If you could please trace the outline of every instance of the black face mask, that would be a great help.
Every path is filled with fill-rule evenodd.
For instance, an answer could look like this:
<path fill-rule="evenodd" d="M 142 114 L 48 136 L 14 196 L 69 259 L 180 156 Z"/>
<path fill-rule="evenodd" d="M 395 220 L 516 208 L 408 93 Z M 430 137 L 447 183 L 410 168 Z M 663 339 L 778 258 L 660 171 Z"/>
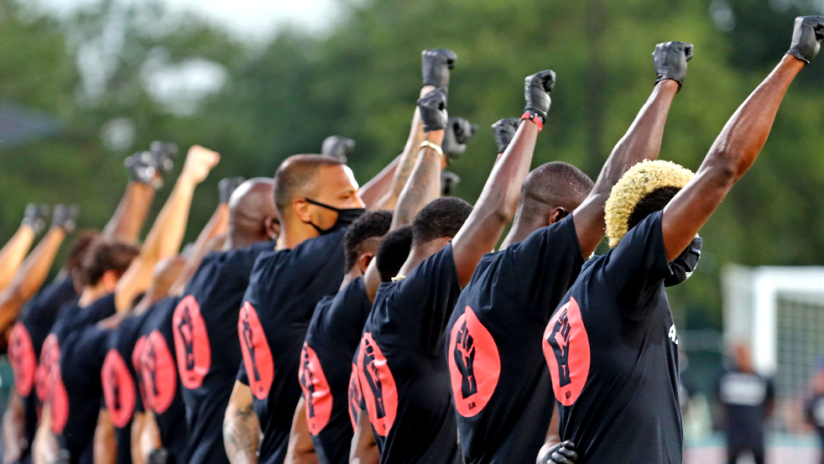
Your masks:
<path fill-rule="evenodd" d="M 323 229 L 310 222 L 308 223 L 317 230 L 320 235 L 323 235 L 337 231 L 352 224 L 352 223 L 366 211 L 365 208 L 347 208 L 343 209 L 334 207 L 308 198 L 303 199 L 309 203 L 334 211 L 338 213 L 337 219 L 333 226 L 327 229 Z"/>

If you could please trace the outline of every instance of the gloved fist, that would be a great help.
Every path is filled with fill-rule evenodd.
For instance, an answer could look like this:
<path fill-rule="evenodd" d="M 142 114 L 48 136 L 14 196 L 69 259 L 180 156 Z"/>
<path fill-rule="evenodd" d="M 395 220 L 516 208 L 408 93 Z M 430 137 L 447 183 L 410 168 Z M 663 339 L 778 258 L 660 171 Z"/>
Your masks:
<path fill-rule="evenodd" d="M 551 104 L 550 93 L 554 86 L 556 76 L 553 70 L 545 70 L 529 76 L 525 80 L 525 95 L 526 103 L 525 112 L 530 112 L 539 115 L 542 123 L 546 121 L 547 115 Z"/>
<path fill-rule="evenodd" d="M 49 206 L 44 204 L 32 204 L 27 205 L 25 210 L 24 217 L 22 224 L 27 225 L 33 228 L 36 235 L 40 233 L 46 227 L 46 220 L 49 216 L 50 210 Z"/>
<path fill-rule="evenodd" d="M 153 165 L 151 152 L 146 151 L 135 153 L 125 159 L 124 163 L 129 174 L 130 181 L 134 181 L 153 186 L 155 189 L 162 187 L 162 178 L 157 174 Z"/>
<path fill-rule="evenodd" d="M 446 90 L 443 88 L 438 88 L 417 100 L 422 121 L 424 125 L 424 131 L 427 132 L 438 130 L 445 130 L 448 118 L 446 109 L 447 101 Z"/>
<path fill-rule="evenodd" d="M 326 138 L 323 143 L 321 152 L 323 155 L 338 158 L 341 162 L 346 163 L 347 161 L 347 156 L 353 152 L 355 145 L 355 140 L 348 138 L 334 135 Z"/>
<path fill-rule="evenodd" d="M 447 121 L 447 125 L 442 143 L 442 149 L 447 158 L 448 163 L 452 163 L 456 158 L 466 150 L 466 144 L 474 135 L 478 128 L 478 126 L 470 123 L 467 119 L 451 117 Z"/>
<path fill-rule="evenodd" d="M 167 464 L 169 461 L 169 456 L 168 452 L 165 448 L 161 448 L 152 450 L 147 458 L 146 463 L 149 464 Z"/>
<path fill-rule="evenodd" d="M 676 81 L 679 85 L 679 91 L 684 80 L 687 70 L 687 63 L 692 58 L 693 52 L 693 44 L 676 41 L 657 44 L 652 54 L 653 58 L 656 75 L 656 83 L 669 79 Z"/>
<path fill-rule="evenodd" d="M 222 179 L 218 184 L 219 192 L 220 203 L 228 203 L 231 196 L 235 189 L 246 180 L 244 177 L 231 177 Z"/>
<path fill-rule="evenodd" d="M 820 48 L 821 43 L 824 38 L 824 16 L 799 16 L 795 20 L 791 46 L 787 53 L 809 64 L 809 63 L 817 54 Z"/>
<path fill-rule="evenodd" d="M 574 464 L 577 459 L 577 453 L 574 451 L 575 447 L 573 442 L 568 440 L 552 447 L 547 451 L 539 461 L 539 464 Z"/>
<path fill-rule="evenodd" d="M 194 145 L 189 149 L 181 176 L 186 176 L 196 183 L 200 183 L 205 179 L 212 168 L 218 164 L 220 157 L 218 153 L 198 145 Z"/>
<path fill-rule="evenodd" d="M 172 142 L 153 141 L 150 146 L 150 151 L 152 158 L 152 163 L 158 173 L 162 175 L 162 174 L 171 170 L 174 165 L 173 160 L 178 154 L 178 145 Z"/>
<path fill-rule="evenodd" d="M 498 153 L 504 153 L 514 136 L 520 122 L 519 118 L 506 118 L 498 121 L 491 126 L 493 130 L 493 134 L 498 147 Z"/>
<path fill-rule="evenodd" d="M 431 85 L 438 88 L 443 87 L 448 87 L 449 82 L 450 70 L 454 68 L 457 57 L 455 53 L 447 49 L 431 49 L 422 51 L 422 62 L 423 86 Z"/>
<path fill-rule="evenodd" d="M 79 213 L 79 209 L 77 205 L 71 205 L 59 204 L 54 206 L 52 218 L 52 227 L 59 227 L 68 233 L 72 232 L 75 228 L 77 218 Z"/>
<path fill-rule="evenodd" d="M 456 174 L 450 171 L 443 170 L 441 173 L 441 178 L 442 196 L 448 196 L 460 182 L 460 177 Z"/>

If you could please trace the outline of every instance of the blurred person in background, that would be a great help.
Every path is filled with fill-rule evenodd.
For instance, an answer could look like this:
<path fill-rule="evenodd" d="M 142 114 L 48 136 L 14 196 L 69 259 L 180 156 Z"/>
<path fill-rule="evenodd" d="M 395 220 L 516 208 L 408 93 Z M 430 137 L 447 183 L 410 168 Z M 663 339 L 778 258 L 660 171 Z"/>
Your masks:
<path fill-rule="evenodd" d="M 764 464 L 765 458 L 764 432 L 767 420 L 774 410 L 775 404 L 775 388 L 772 380 L 755 372 L 749 346 L 743 342 L 733 345 L 731 352 L 731 367 L 721 375 L 718 387 L 718 396 L 723 408 L 723 425 L 726 437 L 728 464 L 735 464 L 740 456 L 747 451 L 751 453 L 756 464 Z"/>
<path fill-rule="evenodd" d="M 819 438 L 819 445 L 821 449 L 821 453 L 819 463 L 824 464 L 824 355 L 820 355 L 816 360 L 813 366 L 813 370 L 811 382 L 811 391 L 809 396 L 804 403 L 804 417 L 807 422 L 814 427 Z"/>

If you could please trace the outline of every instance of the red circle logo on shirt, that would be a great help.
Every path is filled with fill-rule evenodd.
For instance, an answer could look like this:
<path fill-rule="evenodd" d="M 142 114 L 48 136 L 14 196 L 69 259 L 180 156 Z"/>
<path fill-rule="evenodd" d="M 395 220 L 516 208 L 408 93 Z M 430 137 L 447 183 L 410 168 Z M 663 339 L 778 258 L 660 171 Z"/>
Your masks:
<path fill-rule="evenodd" d="M 362 393 L 358 376 L 357 366 L 353 363 L 348 388 L 348 398 L 349 414 L 353 430 L 353 432 L 357 430 L 358 415 L 360 411 L 360 406 L 362 398 Z"/>
<path fill-rule="evenodd" d="M 50 399 L 53 379 L 53 368 L 59 361 L 60 354 L 59 345 L 55 334 L 49 334 L 42 345 L 40 360 L 35 372 L 35 378 L 36 392 L 41 402 L 44 403 Z"/>
<path fill-rule="evenodd" d="M 207 331 L 198 303 L 191 294 L 182 299 L 174 311 L 173 320 L 173 328 L 178 368 L 182 384 L 189 389 L 196 389 L 201 385 L 210 368 L 211 362 L 211 350 Z"/>
<path fill-rule="evenodd" d="M 274 377 L 274 364 L 269 345 L 257 314 L 253 306 L 248 301 L 243 304 L 240 313 L 238 323 L 238 331 L 246 372 L 253 395 L 259 400 L 267 399 Z"/>
<path fill-rule="evenodd" d="M 500 376 L 501 368 L 499 353 L 494 339 L 477 317 L 473 310 L 467 305 L 464 313 L 459 317 L 454 325 L 450 335 L 448 357 L 451 383 L 455 407 L 458 413 L 465 417 L 472 417 L 479 413 L 485 407 L 495 390 Z"/>
<path fill-rule="evenodd" d="M 125 361 L 117 350 L 113 348 L 106 355 L 101 372 L 101 379 L 106 406 L 114 426 L 120 428 L 125 427 L 132 418 L 136 401 L 136 391 L 134 383 Z"/>
<path fill-rule="evenodd" d="M 140 364 L 140 375 L 147 400 L 148 407 L 157 414 L 163 414 L 173 402 L 176 390 L 177 373 L 175 367 L 175 362 L 165 339 L 158 329 L 149 334 L 142 350 Z"/>
<path fill-rule="evenodd" d="M 69 414 L 69 401 L 67 393 L 62 377 L 59 359 L 59 348 L 58 350 L 57 360 L 52 366 L 50 374 L 51 384 L 50 398 L 52 422 L 51 424 L 52 432 L 56 435 L 62 434 L 67 422 Z"/>
<path fill-rule="evenodd" d="M 132 365 L 135 371 L 135 377 L 142 401 L 144 405 L 148 403 L 148 399 L 146 395 L 145 388 L 142 377 L 141 364 L 142 350 L 144 349 L 147 338 L 147 335 L 142 335 L 137 340 L 131 356 Z"/>
<path fill-rule="evenodd" d="M 330 389 L 319 360 L 313 349 L 304 343 L 301 354 L 301 362 L 299 368 L 299 379 L 306 403 L 305 410 L 309 432 L 316 436 L 327 424 L 331 415 L 333 398 Z"/>
<path fill-rule="evenodd" d="M 8 352 L 14 375 L 16 392 L 22 397 L 28 396 L 30 393 L 34 384 L 37 361 L 32 341 L 29 333 L 25 326 L 18 321 L 14 326 L 9 338 L 9 343 Z"/>
<path fill-rule="evenodd" d="M 395 382 L 386 360 L 379 347 L 372 337 L 371 333 L 365 332 L 361 340 L 358 358 L 358 374 L 371 424 L 376 432 L 381 436 L 385 437 L 389 433 L 396 417 L 398 402 L 398 396 Z"/>
<path fill-rule="evenodd" d="M 587 333 L 583 323 L 579 305 L 573 297 L 569 302 L 556 311 L 550 320 L 544 334 L 542 345 L 552 379 L 553 389 L 557 400 L 566 407 L 574 404 L 583 389 L 588 377 L 590 365 L 590 347 Z"/>

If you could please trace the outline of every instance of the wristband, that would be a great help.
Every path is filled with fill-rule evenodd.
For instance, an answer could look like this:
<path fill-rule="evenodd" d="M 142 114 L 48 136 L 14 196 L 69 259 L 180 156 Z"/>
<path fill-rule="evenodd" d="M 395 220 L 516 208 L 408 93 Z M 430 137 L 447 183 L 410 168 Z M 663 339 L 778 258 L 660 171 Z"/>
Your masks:
<path fill-rule="evenodd" d="M 533 122 L 538 126 L 539 132 L 542 130 L 544 121 L 542 117 L 537 112 L 527 111 L 522 115 L 521 120 L 529 120 Z"/>
<path fill-rule="evenodd" d="M 425 141 L 421 143 L 420 148 L 430 148 L 437 152 L 442 158 L 444 155 L 442 148 L 432 142 L 428 141 Z"/>

